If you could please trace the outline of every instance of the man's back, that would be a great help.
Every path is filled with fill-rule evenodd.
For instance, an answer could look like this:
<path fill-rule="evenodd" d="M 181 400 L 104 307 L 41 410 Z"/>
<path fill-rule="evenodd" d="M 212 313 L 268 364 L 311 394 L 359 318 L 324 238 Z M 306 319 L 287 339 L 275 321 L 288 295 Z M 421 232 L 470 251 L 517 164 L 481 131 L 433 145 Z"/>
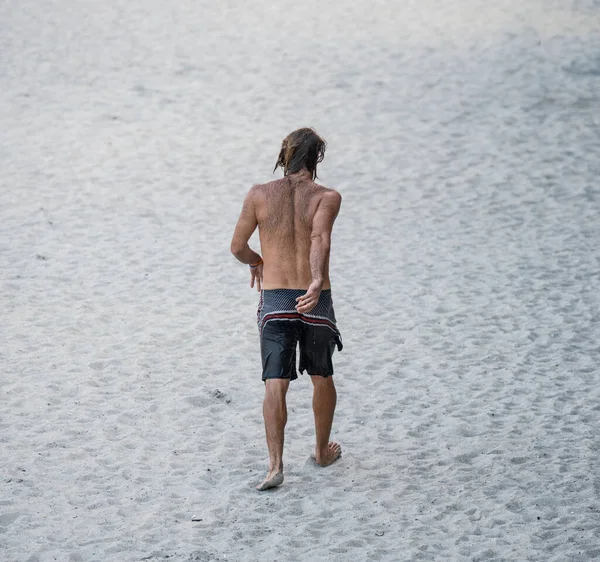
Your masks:
<path fill-rule="evenodd" d="M 315 216 L 320 208 L 328 204 L 328 199 L 339 195 L 334 191 L 319 185 L 312 181 L 308 173 L 297 173 L 254 188 L 255 208 L 264 262 L 263 279 L 263 289 L 282 288 L 306 289 L 310 286 L 312 279 L 310 262 L 311 240 L 315 234 Z M 328 289 L 330 285 L 328 262 L 326 265 L 323 278 L 323 289 Z"/>

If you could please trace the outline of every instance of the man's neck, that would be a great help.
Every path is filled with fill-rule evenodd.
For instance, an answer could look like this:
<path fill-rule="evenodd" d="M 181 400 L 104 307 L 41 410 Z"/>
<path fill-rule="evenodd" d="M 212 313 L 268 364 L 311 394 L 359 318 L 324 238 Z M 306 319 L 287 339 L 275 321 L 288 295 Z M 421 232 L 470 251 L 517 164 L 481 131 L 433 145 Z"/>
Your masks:
<path fill-rule="evenodd" d="M 311 180 L 312 182 L 312 175 L 310 171 L 306 168 L 303 168 L 303 169 L 297 172 L 289 174 L 286 176 L 294 179 L 305 180 Z"/>

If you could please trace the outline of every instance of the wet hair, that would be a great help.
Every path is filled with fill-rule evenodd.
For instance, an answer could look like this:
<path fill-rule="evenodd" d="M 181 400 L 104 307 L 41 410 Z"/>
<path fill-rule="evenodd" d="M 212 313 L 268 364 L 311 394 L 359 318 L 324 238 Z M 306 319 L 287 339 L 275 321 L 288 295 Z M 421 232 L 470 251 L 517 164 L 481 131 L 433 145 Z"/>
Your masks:
<path fill-rule="evenodd" d="M 282 167 L 284 171 L 284 176 L 298 172 L 305 168 L 311 173 L 313 181 L 317 176 L 317 164 L 323 160 L 327 143 L 311 128 L 301 128 L 291 133 L 283 140 L 280 152 L 273 173 L 278 167 Z"/>

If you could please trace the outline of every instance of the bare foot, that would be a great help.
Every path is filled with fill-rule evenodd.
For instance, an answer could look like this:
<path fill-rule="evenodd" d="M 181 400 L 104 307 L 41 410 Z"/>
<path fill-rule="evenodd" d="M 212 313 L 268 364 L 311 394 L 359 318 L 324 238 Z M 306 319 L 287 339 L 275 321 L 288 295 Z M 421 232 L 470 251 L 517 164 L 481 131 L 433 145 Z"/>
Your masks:
<path fill-rule="evenodd" d="M 255 488 L 259 491 L 263 491 L 280 486 L 283 483 L 284 479 L 283 473 L 278 471 L 270 471 L 267 476 L 265 480 L 259 485 Z"/>
<path fill-rule="evenodd" d="M 329 442 L 328 447 L 326 453 L 317 457 L 316 451 L 311 454 L 311 458 L 321 467 L 325 467 L 331 464 L 340 458 L 342 451 L 341 446 L 337 443 L 333 442 Z"/>

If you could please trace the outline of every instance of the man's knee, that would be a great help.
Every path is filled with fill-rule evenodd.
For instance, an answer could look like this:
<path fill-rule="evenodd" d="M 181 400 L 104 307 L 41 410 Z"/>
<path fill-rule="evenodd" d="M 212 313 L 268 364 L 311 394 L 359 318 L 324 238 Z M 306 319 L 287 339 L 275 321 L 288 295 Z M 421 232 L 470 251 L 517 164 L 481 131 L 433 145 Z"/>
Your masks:
<path fill-rule="evenodd" d="M 310 375 L 310 377 L 313 384 L 315 388 L 319 388 L 334 387 L 333 376 Z"/>
<path fill-rule="evenodd" d="M 285 396 L 289 387 L 290 381 L 289 379 L 283 379 L 266 379 L 265 383 L 265 387 L 266 393 L 277 395 L 281 395 Z"/>

